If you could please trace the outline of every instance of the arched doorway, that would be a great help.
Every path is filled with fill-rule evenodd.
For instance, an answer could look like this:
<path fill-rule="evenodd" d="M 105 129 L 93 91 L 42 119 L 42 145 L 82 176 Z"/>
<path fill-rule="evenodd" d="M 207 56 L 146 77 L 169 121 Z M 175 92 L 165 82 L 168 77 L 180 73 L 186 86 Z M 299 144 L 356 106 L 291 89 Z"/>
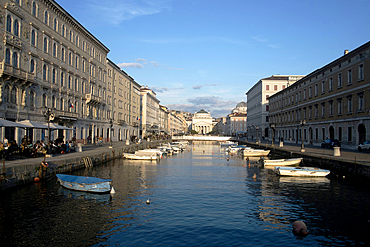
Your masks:
<path fill-rule="evenodd" d="M 365 140 L 366 142 L 366 129 L 364 125 L 365 124 L 360 124 L 358 127 L 359 145 L 360 144 L 362 144 Z"/>
<path fill-rule="evenodd" d="M 309 129 L 309 143 L 312 143 L 313 137 L 313 131 L 311 127 Z"/>
<path fill-rule="evenodd" d="M 335 127 L 331 126 L 329 128 L 329 139 L 334 139 L 334 128 Z"/>
<path fill-rule="evenodd" d="M 269 136 L 268 132 L 269 134 L 269 128 L 265 128 L 265 129 L 264 133 L 265 131 L 264 135 L 267 139 Z M 272 131 L 273 131 L 273 130 L 272 129 Z"/>

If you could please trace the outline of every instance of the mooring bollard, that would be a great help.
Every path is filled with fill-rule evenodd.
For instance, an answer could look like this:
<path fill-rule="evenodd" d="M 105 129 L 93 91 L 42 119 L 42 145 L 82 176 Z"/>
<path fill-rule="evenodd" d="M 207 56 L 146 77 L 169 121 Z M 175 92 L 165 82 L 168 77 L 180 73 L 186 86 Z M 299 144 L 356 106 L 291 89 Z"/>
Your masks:
<path fill-rule="evenodd" d="M 334 151 L 333 157 L 334 156 L 341 156 L 340 151 L 340 147 L 333 147 Z"/>

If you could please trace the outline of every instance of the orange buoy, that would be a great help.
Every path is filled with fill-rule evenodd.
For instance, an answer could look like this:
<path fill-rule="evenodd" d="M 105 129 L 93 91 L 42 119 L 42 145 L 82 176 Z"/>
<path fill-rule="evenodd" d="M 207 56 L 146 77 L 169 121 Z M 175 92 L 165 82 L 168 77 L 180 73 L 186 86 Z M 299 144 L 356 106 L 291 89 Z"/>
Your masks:
<path fill-rule="evenodd" d="M 256 173 L 253 173 L 255 174 L 251 177 L 254 179 L 258 178 L 257 177 Z"/>
<path fill-rule="evenodd" d="M 306 224 L 302 221 L 295 221 L 292 226 L 293 226 L 293 230 L 292 230 L 294 235 L 303 237 L 307 236 L 308 232 Z"/>
<path fill-rule="evenodd" d="M 40 178 L 39 177 L 35 177 L 34 180 L 34 182 L 39 182 L 40 180 Z"/>

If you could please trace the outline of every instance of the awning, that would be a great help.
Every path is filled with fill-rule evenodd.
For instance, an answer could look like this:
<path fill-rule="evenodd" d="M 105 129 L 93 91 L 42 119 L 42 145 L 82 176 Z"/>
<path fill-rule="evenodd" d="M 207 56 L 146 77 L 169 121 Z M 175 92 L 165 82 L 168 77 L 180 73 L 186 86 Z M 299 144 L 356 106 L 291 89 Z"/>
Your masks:
<path fill-rule="evenodd" d="M 75 130 L 72 128 L 70 128 L 56 124 L 52 123 L 50 123 L 50 128 L 61 130 Z"/>
<path fill-rule="evenodd" d="M 48 129 L 47 123 L 39 123 L 28 120 L 25 120 L 17 122 L 23 124 L 27 126 L 27 128 L 45 129 Z"/>
<path fill-rule="evenodd" d="M 3 119 L 0 119 L 0 127 L 13 127 L 28 128 L 28 126 L 20 123 L 19 122 L 15 122 Z"/>

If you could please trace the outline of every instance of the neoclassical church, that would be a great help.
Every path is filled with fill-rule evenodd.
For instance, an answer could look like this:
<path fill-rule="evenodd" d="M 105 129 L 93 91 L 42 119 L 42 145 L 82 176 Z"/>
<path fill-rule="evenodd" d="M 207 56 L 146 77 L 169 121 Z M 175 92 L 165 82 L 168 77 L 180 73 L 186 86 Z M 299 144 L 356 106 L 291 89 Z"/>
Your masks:
<path fill-rule="evenodd" d="M 213 128 L 212 120 L 213 120 L 210 113 L 202 109 L 194 114 L 192 121 L 192 130 L 194 130 L 198 132 L 198 134 L 206 134 L 211 132 Z"/>

